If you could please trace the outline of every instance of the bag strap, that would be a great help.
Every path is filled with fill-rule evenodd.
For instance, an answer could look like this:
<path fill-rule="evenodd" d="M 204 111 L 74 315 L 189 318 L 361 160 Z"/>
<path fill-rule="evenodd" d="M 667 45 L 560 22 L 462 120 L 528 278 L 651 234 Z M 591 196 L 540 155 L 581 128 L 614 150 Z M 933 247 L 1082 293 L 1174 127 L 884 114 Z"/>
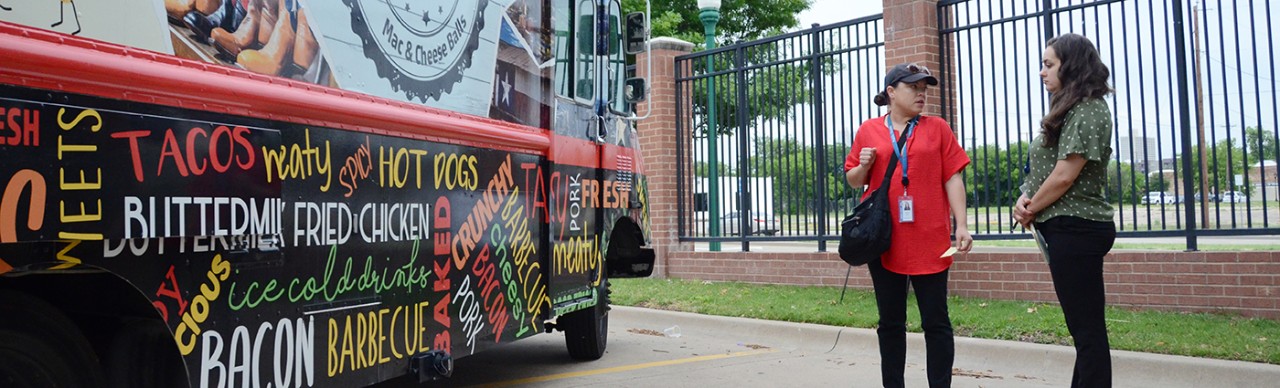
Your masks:
<path fill-rule="evenodd" d="M 887 184 L 892 177 L 895 169 L 898 163 L 898 158 L 895 153 L 891 158 L 884 177 L 881 186 L 876 189 L 877 191 L 887 186 Z M 908 131 L 904 129 L 897 143 L 898 148 L 902 148 L 905 144 L 907 140 L 907 135 Z"/>

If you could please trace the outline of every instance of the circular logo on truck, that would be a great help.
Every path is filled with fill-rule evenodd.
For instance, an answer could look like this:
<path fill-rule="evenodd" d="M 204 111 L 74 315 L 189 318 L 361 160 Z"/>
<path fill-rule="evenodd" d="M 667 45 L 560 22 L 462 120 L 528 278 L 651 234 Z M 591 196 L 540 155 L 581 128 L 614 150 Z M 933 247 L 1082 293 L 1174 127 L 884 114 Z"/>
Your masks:
<path fill-rule="evenodd" d="M 472 55 L 479 43 L 479 33 L 483 28 L 483 12 L 489 0 L 343 0 L 351 10 L 353 32 L 360 36 L 365 55 L 376 64 L 378 75 L 389 80 L 394 90 L 403 91 L 410 100 L 415 98 L 425 103 L 428 97 L 437 101 L 462 80 L 462 72 L 471 65 Z"/>

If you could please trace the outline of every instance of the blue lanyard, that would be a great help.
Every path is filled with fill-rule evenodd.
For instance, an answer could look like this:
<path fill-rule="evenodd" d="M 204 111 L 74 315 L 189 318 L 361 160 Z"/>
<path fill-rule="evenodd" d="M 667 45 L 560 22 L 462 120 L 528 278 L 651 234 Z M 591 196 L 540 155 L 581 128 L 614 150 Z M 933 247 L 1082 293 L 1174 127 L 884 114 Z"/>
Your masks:
<path fill-rule="evenodd" d="M 919 116 L 914 117 L 909 121 L 905 130 L 908 142 L 904 142 L 900 150 L 892 125 L 891 116 L 886 115 L 885 122 L 889 132 L 890 142 L 895 154 L 901 162 L 902 168 L 902 182 L 904 189 L 909 185 L 908 172 L 908 168 L 907 149 L 910 143 L 909 140 L 913 133 L 915 127 L 918 122 Z"/>

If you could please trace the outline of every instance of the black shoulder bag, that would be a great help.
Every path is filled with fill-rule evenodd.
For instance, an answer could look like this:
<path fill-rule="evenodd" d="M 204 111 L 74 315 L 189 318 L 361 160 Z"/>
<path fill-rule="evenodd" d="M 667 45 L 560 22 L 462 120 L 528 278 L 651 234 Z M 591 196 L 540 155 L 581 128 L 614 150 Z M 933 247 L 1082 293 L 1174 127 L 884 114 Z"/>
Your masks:
<path fill-rule="evenodd" d="M 853 266 L 860 266 L 879 258 L 883 252 L 887 251 L 891 244 L 892 218 L 889 208 L 888 189 L 899 158 L 895 154 L 890 160 L 882 183 L 870 196 L 855 207 L 852 213 L 845 217 L 841 224 L 841 233 L 838 251 L 841 259 Z M 902 148 L 907 139 L 909 128 L 903 131 L 898 142 L 898 147 Z"/>

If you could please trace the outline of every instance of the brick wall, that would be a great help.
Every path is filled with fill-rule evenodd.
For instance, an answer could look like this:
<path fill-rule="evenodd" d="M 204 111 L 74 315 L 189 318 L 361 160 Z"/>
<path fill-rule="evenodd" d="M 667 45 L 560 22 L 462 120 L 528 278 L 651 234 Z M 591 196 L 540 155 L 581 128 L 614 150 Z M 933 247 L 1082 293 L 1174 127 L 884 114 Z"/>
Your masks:
<path fill-rule="evenodd" d="M 652 107 L 652 116 L 638 126 L 648 180 L 652 240 L 657 252 L 657 265 L 654 276 L 706 280 L 780 284 L 842 286 L 849 267 L 832 253 L 693 252 L 692 244 L 679 242 L 677 228 L 678 212 L 677 201 L 690 199 L 677 197 L 675 177 L 677 136 L 674 123 L 688 118 L 675 116 L 675 57 L 691 51 L 693 44 L 661 37 L 652 46 L 654 74 L 645 74 L 645 57 L 640 57 L 640 74 L 648 79 L 652 87 L 649 102 L 638 109 L 642 114 Z M 1118 252 L 1106 257 L 1105 277 L 1109 304 L 1178 311 L 1228 312 L 1280 320 L 1280 252 L 1201 253 L 1197 252 Z M 970 297 L 1057 302 L 1048 270 L 1038 254 L 991 253 L 963 255 L 952 268 L 950 278 L 951 294 Z M 885 0 L 886 63 L 918 62 L 933 69 L 940 69 L 936 0 Z M 865 268 L 854 268 L 848 281 L 851 287 L 870 290 L 871 284 Z M 926 112 L 935 115 L 941 111 L 938 87 L 933 89 Z"/>
<path fill-rule="evenodd" d="M 676 123 L 678 119 L 676 114 L 675 57 L 692 52 L 693 44 L 672 38 L 657 38 L 651 41 L 650 51 L 640 54 L 637 59 L 637 75 L 647 79 L 650 86 L 648 100 L 637 107 L 638 114 L 650 114 L 649 118 L 639 123 L 638 130 L 645 174 L 647 178 L 651 239 L 656 249 L 655 276 L 664 276 L 668 252 L 675 250 L 691 250 L 691 245 L 679 243 L 677 230 L 678 212 L 677 201 L 681 200 L 677 195 L 676 175 L 677 151 Z M 648 74 L 648 56 L 652 56 L 652 74 Z"/>
<path fill-rule="evenodd" d="M 910 62 L 925 66 L 936 72 L 940 69 L 941 57 L 939 30 L 937 26 L 937 0 L 884 0 L 884 25 L 886 69 L 898 64 Z M 934 87 L 927 92 L 925 115 L 941 116 L 941 89 Z"/>
<path fill-rule="evenodd" d="M 1109 305 L 1180 311 L 1237 313 L 1246 316 L 1280 319 L 1280 252 L 1119 252 L 1107 256 L 1104 272 Z M 777 284 L 838 286 L 843 284 L 848 266 L 833 253 L 684 252 L 671 252 L 667 265 L 667 276 L 674 278 Z M 992 299 L 1057 302 L 1048 268 L 1037 253 L 973 253 L 958 258 L 951 270 L 949 286 L 952 295 Z M 851 288 L 871 290 L 871 283 L 865 267 L 855 267 L 851 273 L 849 283 Z"/>

